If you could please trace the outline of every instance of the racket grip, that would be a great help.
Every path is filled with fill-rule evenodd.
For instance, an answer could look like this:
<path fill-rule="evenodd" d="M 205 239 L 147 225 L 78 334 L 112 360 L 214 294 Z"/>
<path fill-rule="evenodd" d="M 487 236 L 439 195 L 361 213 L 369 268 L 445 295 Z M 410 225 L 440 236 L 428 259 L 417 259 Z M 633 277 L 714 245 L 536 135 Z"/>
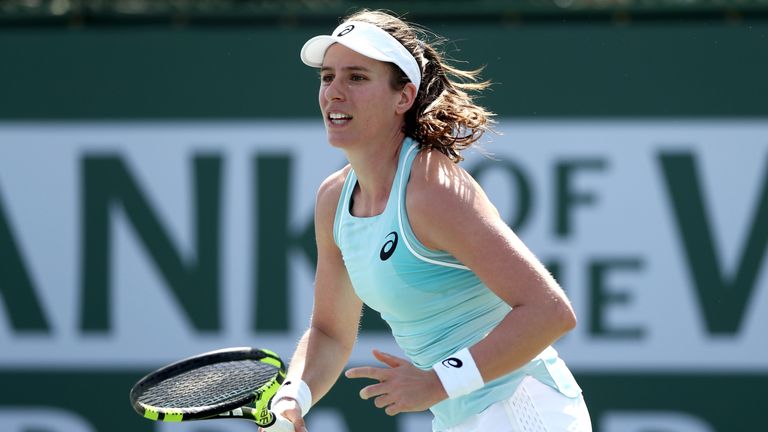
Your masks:
<path fill-rule="evenodd" d="M 274 413 L 275 419 L 275 423 L 267 428 L 264 429 L 269 432 L 294 432 L 294 425 L 289 420 L 282 416 Z"/>

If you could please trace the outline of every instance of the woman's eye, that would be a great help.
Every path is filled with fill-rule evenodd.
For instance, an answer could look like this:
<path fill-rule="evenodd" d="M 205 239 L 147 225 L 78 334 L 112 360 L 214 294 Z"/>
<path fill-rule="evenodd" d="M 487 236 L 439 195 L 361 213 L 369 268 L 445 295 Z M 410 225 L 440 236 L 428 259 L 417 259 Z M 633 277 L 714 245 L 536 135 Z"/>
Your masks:
<path fill-rule="evenodd" d="M 327 75 L 321 75 L 320 80 L 321 78 L 321 82 L 325 83 L 329 83 L 333 81 L 333 76 L 329 74 L 325 74 Z"/>
<path fill-rule="evenodd" d="M 361 75 L 353 75 L 349 78 L 353 81 L 361 81 L 365 80 L 365 77 Z"/>

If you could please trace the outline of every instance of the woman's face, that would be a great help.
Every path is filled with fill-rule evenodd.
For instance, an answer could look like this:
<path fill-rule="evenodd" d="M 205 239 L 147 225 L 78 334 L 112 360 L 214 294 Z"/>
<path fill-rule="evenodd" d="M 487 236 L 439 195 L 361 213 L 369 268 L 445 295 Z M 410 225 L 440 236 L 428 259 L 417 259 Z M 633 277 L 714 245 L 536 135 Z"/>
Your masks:
<path fill-rule="evenodd" d="M 321 70 L 321 83 L 319 93 L 319 104 L 323 115 L 329 141 L 331 145 L 342 148 L 348 148 L 353 146 L 376 145 L 383 141 L 400 137 L 403 121 L 403 113 L 399 107 L 402 102 L 402 92 L 392 89 L 390 83 L 392 71 L 390 64 L 368 58 L 338 43 L 331 46 L 326 52 Z"/>

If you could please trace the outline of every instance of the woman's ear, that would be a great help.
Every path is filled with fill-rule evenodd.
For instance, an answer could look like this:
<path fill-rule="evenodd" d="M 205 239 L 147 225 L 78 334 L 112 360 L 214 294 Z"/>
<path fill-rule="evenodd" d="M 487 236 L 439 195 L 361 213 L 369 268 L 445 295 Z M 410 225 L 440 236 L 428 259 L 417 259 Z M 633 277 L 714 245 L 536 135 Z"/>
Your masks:
<path fill-rule="evenodd" d="M 417 90 L 416 86 L 412 82 L 408 82 L 403 88 L 400 92 L 400 99 L 396 107 L 396 114 L 405 114 L 413 105 L 415 101 L 417 94 Z"/>

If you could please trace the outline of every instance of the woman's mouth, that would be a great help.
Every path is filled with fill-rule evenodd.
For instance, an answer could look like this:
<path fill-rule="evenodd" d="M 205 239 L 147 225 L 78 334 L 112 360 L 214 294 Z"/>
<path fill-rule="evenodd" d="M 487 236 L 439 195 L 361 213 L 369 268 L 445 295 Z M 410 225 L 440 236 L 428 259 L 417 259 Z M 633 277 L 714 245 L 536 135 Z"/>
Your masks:
<path fill-rule="evenodd" d="M 353 118 L 351 115 L 343 113 L 331 112 L 327 117 L 329 122 L 334 125 L 342 125 L 349 121 Z"/>

